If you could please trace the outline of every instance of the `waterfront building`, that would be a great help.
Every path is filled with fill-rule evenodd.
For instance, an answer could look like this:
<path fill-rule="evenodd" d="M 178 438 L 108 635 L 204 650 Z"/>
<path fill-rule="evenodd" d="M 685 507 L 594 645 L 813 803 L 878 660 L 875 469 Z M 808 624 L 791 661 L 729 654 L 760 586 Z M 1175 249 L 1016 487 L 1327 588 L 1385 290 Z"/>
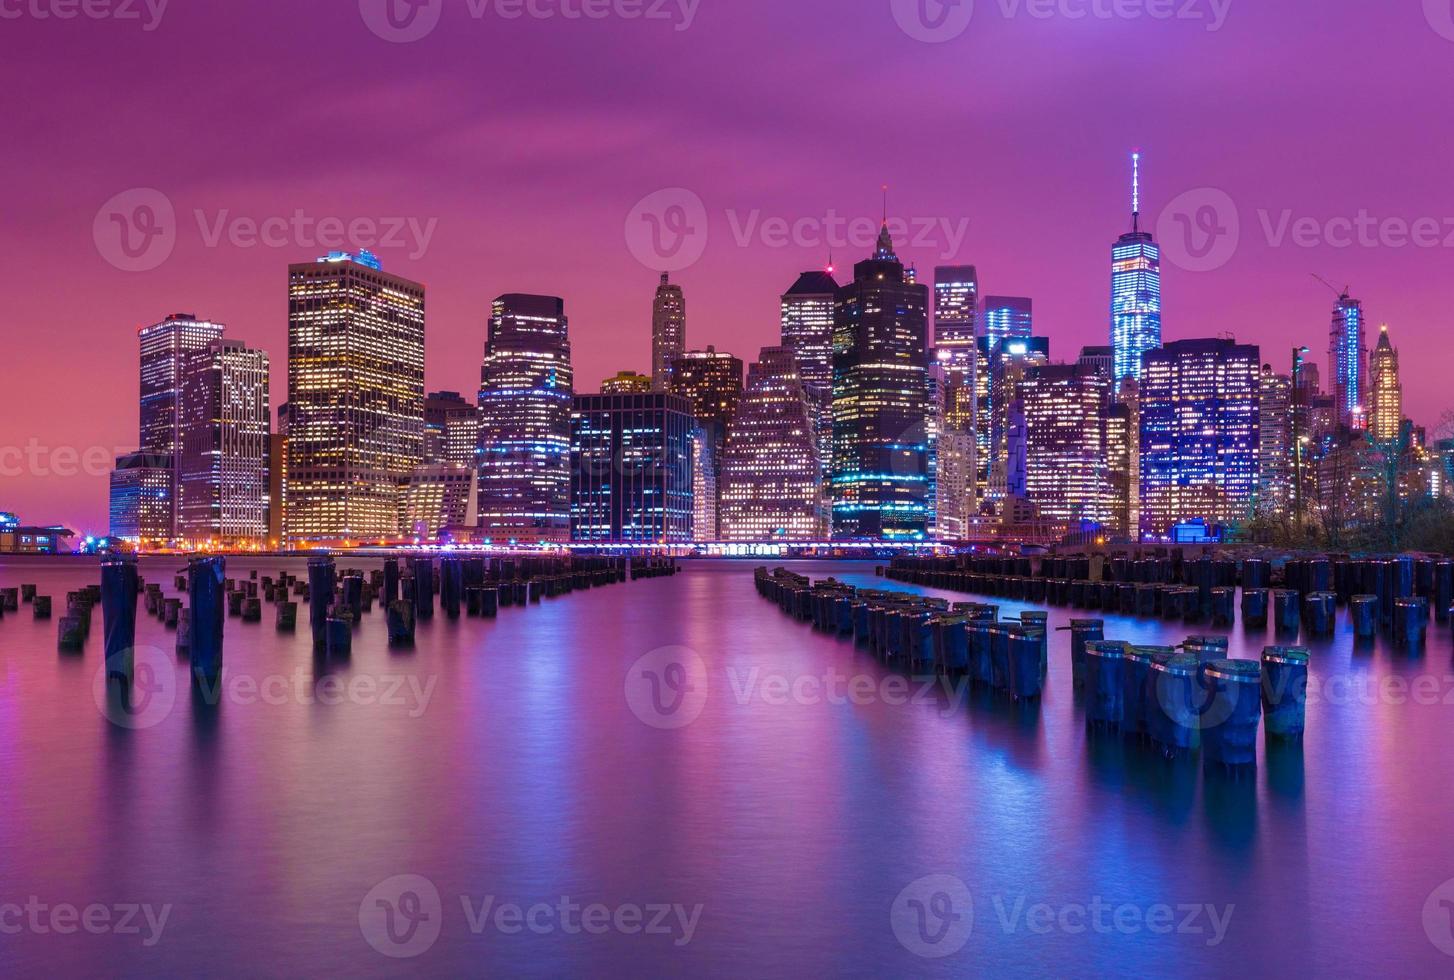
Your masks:
<path fill-rule="evenodd" d="M 571 541 L 594 544 L 677 544 L 693 541 L 693 464 L 692 433 L 696 427 L 688 400 L 662 391 L 645 394 L 576 396 L 571 418 Z"/>
<path fill-rule="evenodd" d="M 1293 448 L 1293 384 L 1290 376 L 1277 374 L 1270 365 L 1263 365 L 1260 383 L 1259 466 L 1258 513 L 1283 517 L 1292 511 L 1295 460 Z"/>
<path fill-rule="evenodd" d="M 835 539 L 923 540 L 928 534 L 928 448 L 927 444 L 928 288 L 909 281 L 885 224 L 873 256 L 855 265 L 853 281 L 838 290 L 835 309 L 833 403 L 832 532 Z"/>
<path fill-rule="evenodd" d="M 265 352 L 249 348 L 240 341 L 219 339 L 210 344 L 206 351 L 191 356 L 184 367 L 180 453 L 178 476 L 177 536 L 190 543 L 226 547 L 260 545 L 269 539 L 269 442 L 271 418 L 269 357 Z"/>
<path fill-rule="evenodd" d="M 574 390 L 567 317 L 562 298 L 508 293 L 493 301 L 481 378 L 478 421 L 479 521 L 484 536 L 498 540 L 563 543 L 569 539 L 570 489 L 570 420 Z"/>
<path fill-rule="evenodd" d="M 828 533 L 824 493 L 812 420 L 812 408 L 793 352 L 785 347 L 765 347 L 750 369 L 747 388 L 729 427 L 721 467 L 720 539 L 734 542 L 823 541 Z"/>
<path fill-rule="evenodd" d="M 694 527 L 698 541 L 716 541 L 719 535 L 717 490 L 720 485 L 720 464 L 729 424 L 737 410 L 743 387 L 743 362 L 729 353 L 720 353 L 710 346 L 704 351 L 691 351 L 673 359 L 669 367 L 669 391 L 688 400 L 701 432 L 698 438 L 698 450 L 694 457 L 699 476 L 695 483 L 694 497 L 696 512 Z"/>
<path fill-rule="evenodd" d="M 652 326 L 652 376 L 655 389 L 661 391 L 668 390 L 671 361 L 686 352 L 686 308 L 683 290 L 680 285 L 671 283 L 669 274 L 663 273 L 653 301 Z"/>
<path fill-rule="evenodd" d="M 1140 153 L 1135 153 L 1133 159 L 1132 226 L 1130 231 L 1120 236 L 1112 247 L 1112 270 L 1110 342 L 1114 351 L 1113 384 L 1117 386 L 1129 376 L 1141 380 L 1144 355 L 1162 344 L 1162 306 L 1159 246 L 1151 234 L 1140 227 Z"/>
<path fill-rule="evenodd" d="M 269 484 L 268 501 L 268 540 L 271 548 L 280 548 L 286 537 L 287 457 L 288 405 L 285 403 L 278 408 L 276 422 L 268 441 L 269 464 L 268 469 Z"/>
<path fill-rule="evenodd" d="M 1261 359 L 1259 348 L 1223 338 L 1176 341 L 1146 354 L 1140 391 L 1141 489 L 1142 535 L 1157 539 L 1167 537 L 1174 525 L 1200 518 L 1212 525 L 1224 525 L 1249 518 L 1259 485 Z"/>
<path fill-rule="evenodd" d="M 143 548 L 165 544 L 173 538 L 175 467 L 173 457 L 165 454 L 137 452 L 119 456 L 110 477 L 109 512 L 109 534 Z"/>
<path fill-rule="evenodd" d="M 444 463 L 426 464 L 416 468 L 400 485 L 400 535 L 429 543 L 436 540 L 446 528 L 475 528 L 478 524 L 478 472 L 474 467 Z"/>
<path fill-rule="evenodd" d="M 398 485 L 423 459 L 425 286 L 384 271 L 374 255 L 335 252 L 314 262 L 289 266 L 289 403 L 287 535 L 294 542 L 369 542 L 390 540 L 398 534 Z"/>
<path fill-rule="evenodd" d="M 819 449 L 821 470 L 825 485 L 832 467 L 832 415 L 833 337 L 836 295 L 839 288 L 831 266 L 827 270 L 804 272 L 781 298 L 781 345 L 793 352 L 798 362 L 800 377 L 811 407 L 815 441 Z"/>

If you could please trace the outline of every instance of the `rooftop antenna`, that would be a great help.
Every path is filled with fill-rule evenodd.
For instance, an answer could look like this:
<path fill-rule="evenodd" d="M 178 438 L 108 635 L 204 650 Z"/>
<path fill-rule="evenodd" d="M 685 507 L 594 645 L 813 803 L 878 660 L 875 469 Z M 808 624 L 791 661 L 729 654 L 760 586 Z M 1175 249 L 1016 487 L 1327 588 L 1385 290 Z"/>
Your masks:
<path fill-rule="evenodd" d="M 882 185 L 883 199 L 883 224 L 887 225 L 887 212 L 888 208 L 887 201 L 888 192 L 889 188 L 887 184 Z"/>
<path fill-rule="evenodd" d="M 1139 164 L 1141 155 L 1139 149 L 1133 151 L 1133 180 L 1132 184 L 1133 210 L 1133 233 L 1139 233 L 1140 197 Z"/>

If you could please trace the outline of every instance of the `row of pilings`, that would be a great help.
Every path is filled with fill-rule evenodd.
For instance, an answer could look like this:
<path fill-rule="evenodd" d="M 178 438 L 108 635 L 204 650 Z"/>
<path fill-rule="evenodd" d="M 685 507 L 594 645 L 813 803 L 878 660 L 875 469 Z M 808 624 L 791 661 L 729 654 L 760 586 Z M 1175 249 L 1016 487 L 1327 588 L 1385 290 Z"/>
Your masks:
<path fill-rule="evenodd" d="M 67 594 L 66 614 L 58 621 L 58 648 L 65 653 L 82 653 L 91 634 L 95 608 L 103 610 L 106 678 L 130 685 L 134 675 L 135 643 L 139 609 L 175 632 L 177 656 L 190 662 L 192 674 L 199 682 L 215 683 L 221 673 L 226 619 L 260 624 L 265 605 L 273 606 L 275 629 L 286 634 L 297 630 L 300 604 L 308 607 L 307 625 L 315 655 L 341 658 L 350 656 L 353 636 L 377 605 L 384 611 L 390 646 L 412 645 L 418 623 L 436 616 L 494 618 L 503 607 L 526 607 L 575 592 L 638 579 L 675 575 L 680 570 L 674 559 L 651 556 L 536 556 L 493 558 L 416 556 L 385 559 L 382 567 L 367 571 L 339 566 L 335 558 L 324 555 L 309 557 L 305 577 L 283 571 L 267 576 L 253 569 L 245 580 L 227 577 L 225 557 L 199 555 L 173 576 L 171 597 L 162 583 L 145 581 L 134 555 L 114 555 L 100 562 L 100 582 Z M 0 620 L 30 604 L 38 621 L 51 618 L 51 600 L 30 583 L 0 589 Z"/>
<path fill-rule="evenodd" d="M 1175 558 L 993 557 L 967 556 L 928 558 L 898 557 L 882 572 L 889 579 L 932 588 L 1038 604 L 1231 628 L 1240 609 L 1244 626 L 1263 629 L 1271 621 L 1280 637 L 1327 637 L 1336 633 L 1339 608 L 1346 608 L 1349 626 L 1360 640 L 1373 640 L 1382 630 L 1399 647 L 1422 649 L 1431 621 L 1448 622 L 1454 599 L 1454 561 L 1407 556 L 1379 559 L 1310 558 L 1288 561 L 1280 569 L 1264 559 L 1231 560 L 1206 557 L 1188 561 Z"/>
<path fill-rule="evenodd" d="M 1152 647 L 1105 639 L 1105 620 L 1083 617 L 1058 630 L 1068 634 L 1073 687 L 1089 728 L 1116 733 L 1172 759 L 1201 756 L 1205 763 L 1234 770 L 1255 765 L 1257 740 L 1265 718 L 1267 738 L 1300 744 L 1304 732 L 1309 655 L 1305 648 L 1268 646 L 1259 661 L 1230 659 L 1226 637 L 1192 636 L 1177 647 Z M 831 579 L 816 582 L 783 569 L 756 569 L 756 591 L 793 618 L 811 623 L 816 630 L 857 642 L 890 668 L 960 678 L 1019 702 L 1038 702 L 1044 695 L 1050 666 L 1048 613 L 1023 611 L 1018 618 L 1001 618 L 1000 605 L 956 601 L 898 591 L 859 589 Z"/>

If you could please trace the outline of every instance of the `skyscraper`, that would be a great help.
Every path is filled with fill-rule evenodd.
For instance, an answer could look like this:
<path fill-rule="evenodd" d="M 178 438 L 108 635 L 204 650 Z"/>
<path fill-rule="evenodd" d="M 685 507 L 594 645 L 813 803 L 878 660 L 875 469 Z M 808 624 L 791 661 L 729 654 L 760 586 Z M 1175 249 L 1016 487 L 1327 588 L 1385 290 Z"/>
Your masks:
<path fill-rule="evenodd" d="M 1289 376 L 1276 374 L 1271 365 L 1263 365 L 1260 386 L 1259 465 L 1258 511 L 1262 514 L 1281 516 L 1290 513 L 1293 495 L 1294 458 L 1293 451 L 1293 383 Z"/>
<path fill-rule="evenodd" d="M 1258 489 L 1260 438 L 1260 350 L 1225 338 L 1176 341 L 1146 354 L 1140 392 L 1141 428 L 1141 513 L 1143 534 L 1159 538 L 1167 536 L 1175 524 L 1198 518 L 1223 524 L 1248 518 Z"/>
<path fill-rule="evenodd" d="M 540 542 L 569 541 L 571 408 L 574 391 L 567 318 L 560 297 L 508 293 L 493 301 L 482 371 L 479 401 L 479 516 L 481 528 L 493 539 Z"/>
<path fill-rule="evenodd" d="M 967 533 L 968 523 L 977 506 L 979 485 L 974 476 L 976 453 L 976 429 L 980 423 L 978 390 L 981 358 L 977 335 L 979 288 L 977 269 L 973 266 L 940 266 L 935 269 L 934 298 L 934 326 L 935 346 L 932 369 L 939 372 L 933 407 L 936 411 L 934 475 L 935 532 L 939 538 L 957 539 Z"/>
<path fill-rule="evenodd" d="M 173 538 L 175 467 L 172 455 L 138 452 L 118 456 L 110 478 L 109 515 L 109 534 L 113 537 L 127 540 L 143 547 L 164 544 Z"/>
<path fill-rule="evenodd" d="M 720 522 L 722 540 L 744 542 L 803 540 L 822 541 L 828 534 L 824 495 L 809 401 L 793 352 L 785 347 L 763 348 L 758 360 L 751 365 L 747 389 L 729 428 L 722 463 Z"/>
<path fill-rule="evenodd" d="M 724 434 L 728 423 L 735 412 L 743 390 L 743 362 L 737 357 L 709 346 L 707 350 L 686 352 L 674 358 L 669 368 L 668 390 L 689 400 L 694 415 L 701 423 L 715 427 Z"/>
<path fill-rule="evenodd" d="M 831 267 L 825 271 L 804 272 L 781 298 L 781 343 L 797 357 L 801 380 L 812 411 L 815 441 L 819 450 L 822 475 L 825 482 L 832 466 L 832 366 L 835 299 L 838 287 Z"/>
<path fill-rule="evenodd" d="M 686 308 L 683 290 L 680 285 L 672 284 L 668 273 L 663 273 L 653 303 L 652 326 L 652 371 L 654 389 L 660 391 L 667 390 L 671 361 L 686 351 Z"/>
<path fill-rule="evenodd" d="M 854 280 L 838 290 L 835 313 L 832 424 L 834 450 L 832 474 L 833 536 L 838 539 L 923 539 L 928 533 L 927 365 L 928 287 L 908 282 L 885 223 L 873 256 L 855 265 Z"/>
<path fill-rule="evenodd" d="M 479 422 L 477 406 L 456 391 L 442 391 L 429 394 L 426 398 L 424 430 L 425 450 L 423 462 L 427 465 L 443 464 L 475 468 L 477 464 Z"/>
<path fill-rule="evenodd" d="M 289 266 L 289 408 L 287 529 L 290 539 L 307 542 L 391 540 L 399 534 L 399 484 L 423 458 L 425 286 L 382 271 L 376 258 L 367 253 L 334 253 L 317 261 Z"/>
<path fill-rule="evenodd" d="M 1104 412 L 1109 400 L 1109 379 L 1095 370 L 1077 365 L 1046 365 L 1027 369 L 1019 389 L 1025 423 L 1025 496 L 1037 506 L 1041 517 L 1057 521 L 1107 523 L 1109 513 L 1106 434 Z"/>
<path fill-rule="evenodd" d="M 1380 328 L 1379 339 L 1371 358 L 1371 401 L 1369 419 L 1369 430 L 1374 439 L 1384 443 L 1389 443 L 1398 438 L 1402 427 L 1403 417 L 1403 389 L 1400 378 L 1399 353 L 1390 343 L 1387 324 Z"/>
<path fill-rule="evenodd" d="M 216 340 L 203 352 L 192 356 L 184 368 L 181 439 L 178 469 L 178 536 L 193 543 L 206 542 L 223 547 L 263 543 L 268 539 L 269 485 L 269 439 L 271 419 L 268 355 L 234 340 Z"/>
<path fill-rule="evenodd" d="M 1139 167 L 1140 153 L 1133 155 L 1132 229 L 1118 238 L 1112 249 L 1111 317 L 1110 338 L 1114 353 L 1113 387 L 1118 386 L 1128 376 L 1141 380 L 1143 355 L 1162 344 L 1160 250 L 1151 234 L 1140 229 L 1140 192 Z"/>
<path fill-rule="evenodd" d="M 673 544 L 693 541 L 693 432 L 696 427 L 686 398 L 656 391 L 648 394 L 582 395 L 575 398 L 571 421 L 571 541 L 600 544 Z"/>
<path fill-rule="evenodd" d="M 979 298 L 979 287 L 976 266 L 940 266 L 935 268 L 934 297 L 934 347 L 939 353 L 939 359 L 950 370 L 973 378 L 976 363 L 977 313 Z"/>
<path fill-rule="evenodd" d="M 1014 339 L 1029 339 L 1033 334 L 1033 301 L 1027 297 L 985 296 L 983 304 L 983 337 L 987 338 L 989 348 L 993 351 L 1002 341 Z"/>
<path fill-rule="evenodd" d="M 1140 513 L 1139 474 L 1140 443 L 1139 438 L 1139 388 L 1134 379 L 1124 379 L 1117 399 L 1106 407 L 1107 483 L 1109 494 L 1107 525 L 1117 537 L 1133 539 L 1139 534 Z"/>
<path fill-rule="evenodd" d="M 1332 379 L 1331 391 L 1335 402 L 1335 425 L 1353 428 L 1361 427 L 1366 409 L 1366 368 L 1367 352 L 1365 340 L 1364 314 L 1361 301 L 1355 300 L 1345 291 L 1341 294 L 1333 312 L 1330 331 L 1329 368 Z"/>
<path fill-rule="evenodd" d="M 194 314 L 180 313 L 168 316 L 162 322 L 141 328 L 138 332 L 140 351 L 139 452 L 151 456 L 162 455 L 170 458 L 171 484 L 166 500 L 171 515 L 167 518 L 168 531 L 164 538 L 174 538 L 177 533 L 178 469 L 181 447 L 183 388 L 186 368 L 192 357 L 207 350 L 209 346 L 223 336 L 224 327 L 221 323 L 198 319 Z"/>
<path fill-rule="evenodd" d="M 989 484 L 986 499 L 998 503 L 1009 497 L 1023 497 L 1026 493 L 1026 429 L 1021 387 L 1028 370 L 1049 364 L 1050 342 L 1045 336 L 1002 341 L 995 350 L 990 362 L 989 407 Z"/>

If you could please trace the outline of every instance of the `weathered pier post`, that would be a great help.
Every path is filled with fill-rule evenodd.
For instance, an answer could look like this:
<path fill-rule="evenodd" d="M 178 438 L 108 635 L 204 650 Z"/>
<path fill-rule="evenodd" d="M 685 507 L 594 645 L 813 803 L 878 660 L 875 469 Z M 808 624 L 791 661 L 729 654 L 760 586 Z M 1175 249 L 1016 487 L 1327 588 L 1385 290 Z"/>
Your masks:
<path fill-rule="evenodd" d="M 1302 738 L 1305 728 L 1305 710 L 1310 658 L 1307 649 L 1275 645 L 1265 649 L 1262 658 L 1263 706 L 1268 737 L 1291 740 Z"/>
<path fill-rule="evenodd" d="M 195 557 L 189 561 L 189 596 L 192 615 L 191 662 L 193 679 L 210 686 L 216 683 L 222 671 L 225 614 L 224 585 L 225 563 L 223 557 Z"/>
<path fill-rule="evenodd" d="M 336 589 L 336 564 L 330 556 L 311 556 L 308 561 L 310 608 L 310 628 L 315 652 L 324 652 L 327 648 L 327 623 Z"/>

